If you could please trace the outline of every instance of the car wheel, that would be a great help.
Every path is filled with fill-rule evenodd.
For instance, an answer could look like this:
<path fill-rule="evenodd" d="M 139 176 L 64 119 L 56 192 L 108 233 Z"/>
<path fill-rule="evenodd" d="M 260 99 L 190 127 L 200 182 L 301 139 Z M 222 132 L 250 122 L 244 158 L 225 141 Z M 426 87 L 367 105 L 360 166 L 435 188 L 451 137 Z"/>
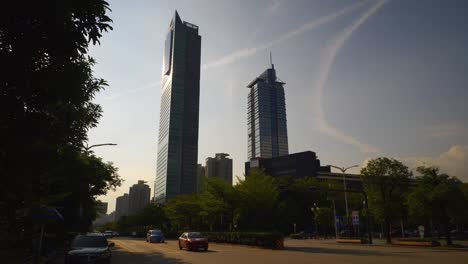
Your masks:
<path fill-rule="evenodd" d="M 179 249 L 182 250 L 182 247 L 179 241 Z"/>
<path fill-rule="evenodd" d="M 205 253 L 208 249 L 206 246 L 204 249 Z"/>

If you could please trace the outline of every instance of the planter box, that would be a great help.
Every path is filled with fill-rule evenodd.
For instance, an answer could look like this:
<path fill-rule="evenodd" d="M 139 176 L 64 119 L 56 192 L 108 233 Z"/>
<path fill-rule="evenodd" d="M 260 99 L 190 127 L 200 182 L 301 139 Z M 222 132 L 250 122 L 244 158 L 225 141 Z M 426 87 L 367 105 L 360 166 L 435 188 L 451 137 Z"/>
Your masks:
<path fill-rule="evenodd" d="M 336 242 L 339 243 L 349 243 L 356 244 L 360 244 L 363 242 L 359 239 L 337 239 Z"/>

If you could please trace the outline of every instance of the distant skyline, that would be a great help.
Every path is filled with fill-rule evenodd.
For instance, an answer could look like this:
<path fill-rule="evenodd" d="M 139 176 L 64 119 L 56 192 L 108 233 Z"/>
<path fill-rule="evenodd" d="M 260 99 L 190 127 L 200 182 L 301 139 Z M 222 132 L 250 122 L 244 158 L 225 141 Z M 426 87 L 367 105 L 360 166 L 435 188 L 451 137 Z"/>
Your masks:
<path fill-rule="evenodd" d="M 286 80 L 285 91 L 289 147 L 289 153 L 310 150 L 316 152 L 323 165 L 364 165 L 367 159 L 379 156 L 394 157 L 403 161 L 412 169 L 423 162 L 440 166 L 443 171 L 468 182 L 468 76 L 465 71 L 468 67 L 468 1 L 406 1 L 402 0 L 374 1 L 205 1 L 140 1 L 136 2 L 110 1 L 114 30 L 104 35 L 100 46 L 92 47 L 91 54 L 97 61 L 94 74 L 107 80 L 110 86 L 96 97 L 96 102 L 102 105 L 104 113 L 99 126 L 89 132 L 89 145 L 112 141 L 118 146 L 94 148 L 96 154 L 115 164 L 125 182 L 118 190 L 100 198 L 109 204 L 109 212 L 114 210 L 116 197 L 121 195 L 139 180 L 146 180 L 151 187 L 154 181 L 161 91 L 161 65 L 167 25 L 176 9 L 184 19 L 198 25 L 202 36 L 202 64 L 200 96 L 199 163 L 216 153 L 229 153 L 233 161 L 234 175 L 242 176 L 244 163 L 247 159 L 247 127 L 246 118 L 247 84 L 269 65 L 269 52 L 273 51 L 273 61 L 282 79 Z"/>

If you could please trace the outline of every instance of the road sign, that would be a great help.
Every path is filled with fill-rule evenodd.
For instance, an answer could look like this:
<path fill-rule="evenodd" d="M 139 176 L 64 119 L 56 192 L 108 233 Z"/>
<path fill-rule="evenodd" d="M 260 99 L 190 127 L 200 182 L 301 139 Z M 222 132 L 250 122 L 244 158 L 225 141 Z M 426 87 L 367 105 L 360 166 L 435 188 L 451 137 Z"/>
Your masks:
<path fill-rule="evenodd" d="M 359 225 L 359 211 L 352 211 L 352 217 L 353 225 Z"/>

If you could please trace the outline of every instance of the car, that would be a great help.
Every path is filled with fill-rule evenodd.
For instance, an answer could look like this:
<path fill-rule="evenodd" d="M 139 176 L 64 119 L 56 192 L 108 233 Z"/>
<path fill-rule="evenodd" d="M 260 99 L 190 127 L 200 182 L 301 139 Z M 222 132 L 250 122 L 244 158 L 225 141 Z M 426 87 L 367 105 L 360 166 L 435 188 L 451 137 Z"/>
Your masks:
<path fill-rule="evenodd" d="M 107 230 L 103 233 L 106 238 L 112 238 L 114 235 L 114 231 L 108 230 Z"/>
<path fill-rule="evenodd" d="M 341 230 L 339 233 L 339 236 L 342 237 L 353 237 L 353 231 L 349 229 L 343 229 L 345 230 Z"/>
<path fill-rule="evenodd" d="M 104 235 L 100 233 L 89 233 L 85 235 L 78 235 L 74 237 L 70 244 L 70 248 L 66 255 L 66 259 L 65 263 L 69 264 L 80 263 L 94 264 L 101 263 L 106 264 L 110 263 L 112 254 L 110 248 L 114 246 L 113 242 L 109 243 Z"/>
<path fill-rule="evenodd" d="M 153 243 L 153 242 L 164 243 L 165 239 L 163 234 L 161 230 L 148 230 L 146 237 L 146 242 Z"/>
<path fill-rule="evenodd" d="M 184 247 L 185 248 L 189 251 L 195 250 L 202 249 L 205 251 L 209 250 L 208 249 L 208 239 L 198 232 L 185 232 L 179 237 L 178 242 L 179 248 L 181 251 Z"/>

